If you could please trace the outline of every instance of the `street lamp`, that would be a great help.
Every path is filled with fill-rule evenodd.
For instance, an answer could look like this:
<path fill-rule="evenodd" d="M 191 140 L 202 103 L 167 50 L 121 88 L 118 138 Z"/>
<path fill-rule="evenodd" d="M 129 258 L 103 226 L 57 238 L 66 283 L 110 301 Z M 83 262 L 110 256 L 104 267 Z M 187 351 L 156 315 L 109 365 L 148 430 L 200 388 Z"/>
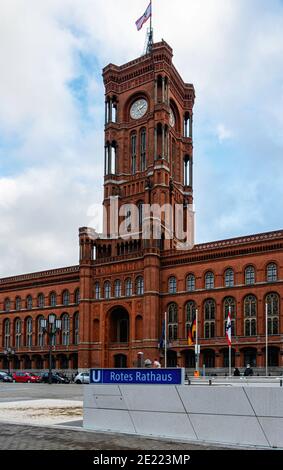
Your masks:
<path fill-rule="evenodd" d="M 8 364 L 8 373 L 10 376 L 10 360 L 15 354 L 15 350 L 9 347 L 5 349 L 4 350 L 4 354 L 7 358 Z"/>
<path fill-rule="evenodd" d="M 61 320 L 56 318 L 56 314 L 50 313 L 47 320 L 46 319 L 42 319 L 40 323 L 41 328 L 43 332 L 43 333 L 47 333 L 48 337 L 49 353 L 49 381 L 48 379 L 49 384 L 52 384 L 52 346 L 53 338 L 55 338 L 57 333 L 61 330 Z"/>

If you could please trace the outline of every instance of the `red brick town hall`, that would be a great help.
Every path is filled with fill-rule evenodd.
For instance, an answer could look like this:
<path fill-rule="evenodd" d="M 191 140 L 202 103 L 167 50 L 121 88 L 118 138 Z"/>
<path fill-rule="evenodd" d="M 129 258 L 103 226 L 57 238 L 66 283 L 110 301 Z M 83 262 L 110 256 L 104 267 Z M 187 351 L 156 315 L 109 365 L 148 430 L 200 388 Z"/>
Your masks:
<path fill-rule="evenodd" d="M 146 203 L 184 207 L 184 225 L 191 224 L 186 217 L 186 207 L 193 204 L 193 112 L 195 96 L 194 85 L 184 82 L 172 62 L 173 51 L 165 41 L 153 44 L 151 52 L 121 66 L 109 64 L 103 71 L 105 90 L 105 143 L 104 166 L 104 225 L 109 228 L 111 219 L 111 201 L 115 201 L 118 208 L 135 204 L 138 209 L 138 222 L 135 236 L 115 236 L 107 227 L 103 236 L 94 237 L 91 228 L 79 228 L 80 259 L 78 265 L 0 279 L 0 369 L 8 369 L 7 349 L 12 348 L 14 353 L 9 360 L 11 369 L 48 369 L 49 345 L 40 321 L 53 312 L 61 322 L 61 329 L 54 340 L 52 348 L 53 367 L 57 369 L 86 369 L 90 367 L 132 367 L 136 365 L 139 352 L 143 352 L 145 358 L 159 358 L 164 365 L 164 354 L 159 345 L 165 310 L 168 318 L 168 366 L 181 366 L 191 369 L 195 367 L 194 347 L 188 347 L 187 335 L 197 308 L 200 346 L 200 367 L 206 366 L 206 370 L 228 371 L 228 348 L 225 336 L 225 324 L 230 308 L 232 315 L 232 360 L 235 367 L 244 368 L 249 362 L 255 370 L 265 370 L 265 325 L 267 304 L 269 342 L 268 359 L 270 370 L 278 373 L 283 364 L 283 327 L 282 308 L 283 286 L 283 230 L 193 245 L 190 249 L 178 249 L 178 233 L 168 237 L 162 221 L 159 237 L 142 237 L 143 207 Z M 124 215 L 129 228 L 132 222 L 130 211 Z"/>

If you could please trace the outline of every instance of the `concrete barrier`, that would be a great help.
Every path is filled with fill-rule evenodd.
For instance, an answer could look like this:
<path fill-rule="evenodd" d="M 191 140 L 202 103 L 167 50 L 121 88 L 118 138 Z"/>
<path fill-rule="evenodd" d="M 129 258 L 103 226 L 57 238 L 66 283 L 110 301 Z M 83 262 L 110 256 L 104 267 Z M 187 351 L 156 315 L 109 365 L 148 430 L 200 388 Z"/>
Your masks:
<path fill-rule="evenodd" d="M 229 445 L 252 446 L 264 448 L 283 448 L 283 389 L 279 387 L 226 387 L 220 385 L 216 387 L 191 386 L 125 385 L 89 385 L 84 387 L 84 428 L 99 431 L 126 433 L 147 436 L 171 438 L 196 442 L 220 443 Z"/>

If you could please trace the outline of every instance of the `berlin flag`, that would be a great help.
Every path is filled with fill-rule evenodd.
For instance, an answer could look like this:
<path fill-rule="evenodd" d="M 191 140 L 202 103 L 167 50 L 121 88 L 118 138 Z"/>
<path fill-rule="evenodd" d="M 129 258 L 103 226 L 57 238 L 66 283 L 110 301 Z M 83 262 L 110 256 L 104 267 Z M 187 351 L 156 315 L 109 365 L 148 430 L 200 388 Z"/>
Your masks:
<path fill-rule="evenodd" d="M 152 8 L 151 1 L 147 8 L 145 12 L 136 22 L 137 29 L 138 31 L 141 30 L 142 27 L 151 16 L 152 14 Z"/>
<path fill-rule="evenodd" d="M 231 313 L 230 308 L 229 311 L 226 326 L 226 338 L 229 345 L 230 347 L 232 343 L 232 332 Z"/>

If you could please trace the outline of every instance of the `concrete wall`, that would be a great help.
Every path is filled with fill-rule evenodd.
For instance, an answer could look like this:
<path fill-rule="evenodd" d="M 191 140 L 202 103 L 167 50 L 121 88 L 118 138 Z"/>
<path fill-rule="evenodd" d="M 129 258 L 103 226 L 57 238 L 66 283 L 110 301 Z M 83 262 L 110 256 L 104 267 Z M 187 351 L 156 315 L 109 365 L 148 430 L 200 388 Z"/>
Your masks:
<path fill-rule="evenodd" d="M 192 441 L 198 441 L 233 445 L 283 448 L 283 389 L 279 387 L 232 387 L 176 386 L 108 385 L 90 385 L 85 387 L 84 408 L 84 428 L 100 431 L 106 431 L 169 438 Z"/>

